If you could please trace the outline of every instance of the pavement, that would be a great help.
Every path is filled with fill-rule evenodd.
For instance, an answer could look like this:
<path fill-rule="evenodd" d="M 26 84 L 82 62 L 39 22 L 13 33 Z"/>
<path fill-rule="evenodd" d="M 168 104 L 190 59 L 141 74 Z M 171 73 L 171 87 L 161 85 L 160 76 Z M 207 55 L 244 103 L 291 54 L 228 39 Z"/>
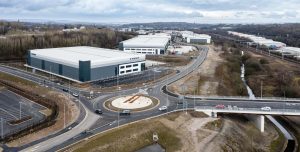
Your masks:
<path fill-rule="evenodd" d="M 167 112 L 174 111 L 192 109 L 197 106 L 208 106 L 213 107 L 216 105 L 221 104 L 241 107 L 244 108 L 258 108 L 266 106 L 272 107 L 272 109 L 282 109 L 283 107 L 289 109 L 300 109 L 300 104 L 298 103 L 288 104 L 279 100 L 266 101 L 250 100 L 241 100 L 237 99 L 233 100 L 212 99 L 206 100 L 207 99 L 178 98 L 178 96 L 171 96 L 162 91 L 162 88 L 171 83 L 186 76 L 200 66 L 204 61 L 207 55 L 208 47 L 204 46 L 196 46 L 200 51 L 201 49 L 199 56 L 188 65 L 177 73 L 151 85 L 143 86 L 139 88 L 134 88 L 126 90 L 116 90 L 115 92 L 95 94 L 96 99 L 89 100 L 83 96 L 80 100 L 85 112 L 86 112 L 84 117 L 74 128 L 56 135 L 56 136 L 50 138 L 46 138 L 42 142 L 27 145 L 18 149 L 22 151 L 55 151 L 73 144 L 87 138 L 103 132 L 110 129 L 133 122 L 157 116 Z M 146 91 L 149 96 L 157 97 L 160 101 L 159 107 L 164 105 L 168 106 L 168 110 L 163 112 L 157 109 L 153 109 L 146 111 L 133 113 L 129 116 L 119 116 L 119 113 L 107 110 L 103 106 L 104 101 L 112 97 L 123 95 L 131 95 L 140 91 L 141 89 Z M 48 85 L 59 91 L 63 88 L 69 88 L 66 86 L 58 85 L 35 75 L 18 70 L 1 66 L 0 67 L 0 71 L 8 73 L 35 82 L 41 82 L 45 81 L 46 85 Z M 81 92 L 82 95 L 89 94 L 89 91 L 82 90 L 72 87 L 69 93 L 76 92 Z M 103 113 L 101 116 L 93 114 L 95 109 L 102 109 Z"/>
<path fill-rule="evenodd" d="M 37 123 L 45 118 L 45 115 L 44 115 L 38 111 L 42 110 L 46 108 L 40 105 L 33 102 L 8 90 L 4 89 L 5 90 L 0 90 L 0 117 L 1 121 L 0 134 L 1 132 L 0 137 L 4 137 L 14 133 L 31 125 Z M 14 120 L 18 120 L 21 118 L 27 118 L 25 117 L 30 117 L 32 118 L 19 124 L 15 125 L 10 124 L 9 122 Z"/>

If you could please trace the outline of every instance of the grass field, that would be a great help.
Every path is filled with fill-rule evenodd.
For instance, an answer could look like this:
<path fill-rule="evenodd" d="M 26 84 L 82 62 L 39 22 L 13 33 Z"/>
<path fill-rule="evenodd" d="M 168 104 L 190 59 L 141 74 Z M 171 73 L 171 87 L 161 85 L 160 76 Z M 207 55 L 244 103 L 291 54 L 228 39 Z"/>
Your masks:
<path fill-rule="evenodd" d="M 0 73 L 0 79 L 3 80 L 7 80 L 13 82 L 21 83 L 25 85 L 34 86 L 36 86 L 36 84 L 32 82 L 19 78 L 15 76 L 11 75 L 1 72 Z"/>
<path fill-rule="evenodd" d="M 125 152 L 130 152 L 135 151 L 145 146 L 153 144 L 152 136 L 155 131 L 158 134 L 159 138 L 158 142 L 161 146 L 166 148 L 168 152 L 169 151 L 174 151 L 180 149 L 181 145 L 180 139 L 177 136 L 176 131 L 169 128 L 162 123 L 157 119 L 152 120 L 147 120 L 139 122 L 108 131 L 92 138 L 92 139 L 80 143 L 68 150 L 79 152 L 95 151 L 112 152 L 120 151 Z M 175 113 L 169 115 L 174 119 L 179 114 Z"/>

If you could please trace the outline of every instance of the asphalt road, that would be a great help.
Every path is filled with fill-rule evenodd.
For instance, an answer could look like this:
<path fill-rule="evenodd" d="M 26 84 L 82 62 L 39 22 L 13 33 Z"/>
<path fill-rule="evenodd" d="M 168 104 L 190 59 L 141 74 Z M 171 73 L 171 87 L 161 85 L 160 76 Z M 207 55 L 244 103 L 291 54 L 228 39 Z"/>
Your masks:
<path fill-rule="evenodd" d="M 185 110 L 189 108 L 193 108 L 196 106 L 209 106 L 213 107 L 218 104 L 231 105 L 246 108 L 259 108 L 265 106 L 269 106 L 273 109 L 280 109 L 284 108 L 291 109 L 300 109 L 300 104 L 298 103 L 288 104 L 281 101 L 260 101 L 252 100 L 254 101 L 236 100 L 232 101 L 228 100 L 219 100 L 180 99 L 163 93 L 162 88 L 167 85 L 177 80 L 182 78 L 200 66 L 204 61 L 207 55 L 208 48 L 204 46 L 197 46 L 202 50 L 197 58 L 198 59 L 192 61 L 188 66 L 178 73 L 152 85 L 139 88 L 135 88 L 126 90 L 121 90 L 114 92 L 97 94 L 98 97 L 92 100 L 89 100 L 83 97 L 80 100 L 86 114 L 84 118 L 77 126 L 70 130 L 57 135 L 57 136 L 50 138 L 39 143 L 31 144 L 21 148 L 24 151 L 54 151 L 60 149 L 77 142 L 85 138 L 115 127 L 132 122 L 160 115 L 164 113 L 158 110 L 157 108 L 142 112 L 137 113 L 133 113 L 129 116 L 125 117 L 118 117 L 118 113 L 107 110 L 103 107 L 103 103 L 108 99 L 115 96 L 128 95 L 139 92 L 142 88 L 149 95 L 157 98 L 161 101 L 159 106 L 165 105 L 169 106 L 167 112 L 178 110 Z M 8 73 L 36 82 L 43 82 L 44 78 L 35 76 L 22 71 L 0 66 L 0 71 Z M 45 80 L 47 86 L 60 90 L 63 88 L 68 88 L 68 86 L 62 86 Z M 83 94 L 89 94 L 89 92 L 77 89 L 78 88 L 71 88 L 71 92 L 80 92 Z M 103 110 L 103 114 L 100 116 L 94 114 L 94 110 L 99 108 Z M 184 104 L 178 104 L 180 100 Z"/>

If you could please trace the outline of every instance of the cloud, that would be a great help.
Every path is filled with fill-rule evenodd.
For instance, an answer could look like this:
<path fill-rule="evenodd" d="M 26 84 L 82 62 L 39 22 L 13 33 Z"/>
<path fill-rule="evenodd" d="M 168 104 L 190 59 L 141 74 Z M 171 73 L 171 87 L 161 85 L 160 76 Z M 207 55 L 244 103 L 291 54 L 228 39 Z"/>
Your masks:
<path fill-rule="evenodd" d="M 298 9 L 300 6 L 299 0 L 253 0 L 249 1 L 231 0 L 163 0 L 84 0 L 4 0 L 0 0 L 0 18 L 21 19 L 30 19 L 59 20 L 64 19 L 95 22 L 133 22 L 170 21 L 184 21 L 193 22 L 196 20 L 221 23 L 227 21 L 241 22 L 250 21 L 254 22 L 261 21 L 268 21 L 270 20 L 280 22 L 300 22 L 300 18 Z"/>

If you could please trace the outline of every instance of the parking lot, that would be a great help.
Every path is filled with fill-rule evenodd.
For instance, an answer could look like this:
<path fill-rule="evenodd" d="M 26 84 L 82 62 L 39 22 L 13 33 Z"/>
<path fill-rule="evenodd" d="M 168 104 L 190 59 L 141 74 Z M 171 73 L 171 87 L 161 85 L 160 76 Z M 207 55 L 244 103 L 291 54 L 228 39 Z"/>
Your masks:
<path fill-rule="evenodd" d="M 166 74 L 169 70 L 166 68 L 154 68 L 149 70 L 141 72 L 142 73 L 128 75 L 124 76 L 120 76 L 119 78 L 116 77 L 109 79 L 104 80 L 96 81 L 92 83 L 94 86 L 109 87 L 114 86 L 118 84 L 121 85 L 125 84 L 129 84 L 143 82 L 152 81 L 158 79 L 162 76 Z"/>
<path fill-rule="evenodd" d="M 27 127 L 42 120 L 42 119 L 46 117 L 41 113 L 39 111 L 44 109 L 45 108 L 37 104 L 6 89 L 2 89 L 1 91 L 0 89 L 0 137 L 8 135 Z M 24 121 L 15 124 L 11 123 L 16 121 L 21 119 L 25 120 Z"/>

